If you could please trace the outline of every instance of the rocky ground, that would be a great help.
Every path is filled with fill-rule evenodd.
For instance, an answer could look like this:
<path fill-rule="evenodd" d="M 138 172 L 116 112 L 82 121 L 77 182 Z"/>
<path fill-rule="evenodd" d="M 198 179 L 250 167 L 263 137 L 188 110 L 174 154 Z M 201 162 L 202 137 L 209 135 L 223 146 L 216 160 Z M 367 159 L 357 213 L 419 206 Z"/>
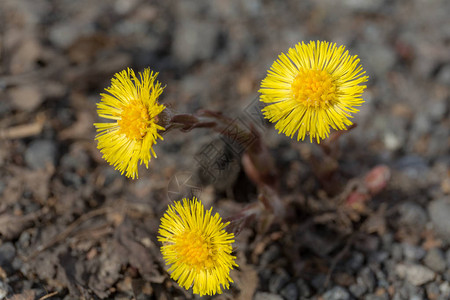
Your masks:
<path fill-rule="evenodd" d="M 148 66 L 161 73 L 158 78 L 166 87 L 161 99 L 179 111 L 193 113 L 202 108 L 224 112 L 244 124 L 255 123 L 276 161 L 280 184 L 280 196 L 289 212 L 283 220 L 255 220 L 238 235 L 235 247 L 240 267 L 231 273 L 236 283 L 218 299 L 321 299 L 325 300 L 450 299 L 450 104 L 450 2 L 444 0 L 412 1 L 367 0 L 271 1 L 250 0 L 188 1 L 100 0 L 96 1 L 2 0 L 0 4 L 0 244 L 0 299 L 196 299 L 168 278 L 156 238 L 159 220 L 168 204 L 194 187 L 202 201 L 227 217 L 256 201 L 256 188 L 241 169 L 240 159 L 219 136 L 205 129 L 188 132 L 171 131 L 155 148 L 159 158 L 152 160 L 149 170 L 141 169 L 139 180 L 127 180 L 102 159 L 95 142 L 96 103 L 113 74 L 129 66 L 139 71 Z M 359 57 L 370 78 L 364 97 L 366 102 L 354 119 L 358 126 L 340 137 L 333 147 L 337 151 L 330 157 L 316 145 L 277 135 L 271 124 L 262 123 L 256 113 L 259 82 L 278 54 L 299 42 L 318 39 L 342 44 Z M 388 183 L 383 190 L 367 195 L 357 208 L 348 206 L 349 197 L 372 178 L 365 175 L 381 164 Z M 204 176 L 212 165 L 201 158 L 202 150 L 211 145 L 228 153 L 229 158 L 212 176 Z M 323 165 L 333 165 L 333 173 L 321 173 Z"/>

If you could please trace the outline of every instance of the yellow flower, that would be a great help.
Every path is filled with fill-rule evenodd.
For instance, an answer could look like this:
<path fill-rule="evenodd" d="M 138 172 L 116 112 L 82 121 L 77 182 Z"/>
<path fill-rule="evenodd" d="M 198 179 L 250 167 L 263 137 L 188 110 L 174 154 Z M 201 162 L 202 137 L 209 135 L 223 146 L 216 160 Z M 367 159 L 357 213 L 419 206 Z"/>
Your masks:
<path fill-rule="evenodd" d="M 138 163 L 144 163 L 147 168 L 152 155 L 156 157 L 153 146 L 158 138 L 163 139 L 157 131 L 165 129 L 158 124 L 158 115 L 165 109 L 164 105 L 159 104 L 157 100 L 163 89 L 156 79 L 157 73 L 152 72 L 148 67 L 143 73 L 139 73 L 139 80 L 132 69 L 127 69 L 115 74 L 110 87 L 105 89 L 109 94 L 101 93 L 102 99 L 97 105 L 98 116 L 112 120 L 107 123 L 96 123 L 98 146 L 107 162 L 114 166 L 122 174 L 126 171 L 126 176 L 133 178 L 138 177 Z"/>
<path fill-rule="evenodd" d="M 361 84 L 367 82 L 368 78 L 362 68 L 356 55 L 352 56 L 346 51 L 344 46 L 337 47 L 335 43 L 319 42 L 298 43 L 294 48 L 290 48 L 287 54 L 282 53 L 271 67 L 262 83 L 259 91 L 262 95 L 260 101 L 271 104 L 263 109 L 264 116 L 271 122 L 277 122 L 274 128 L 292 138 L 297 132 L 297 140 L 303 139 L 309 134 L 311 142 L 315 139 L 319 142 L 330 135 L 330 127 L 336 130 L 345 130 L 347 126 L 353 124 L 348 118 L 352 118 L 351 114 L 359 110 L 355 108 L 363 103 L 362 94 L 366 86 Z"/>
<path fill-rule="evenodd" d="M 161 250 L 164 259 L 170 267 L 171 278 L 177 281 L 179 285 L 187 289 L 193 286 L 193 292 L 201 296 L 205 294 L 212 295 L 222 292 L 222 286 L 229 289 L 229 283 L 233 281 L 230 276 L 231 269 L 237 265 L 234 261 L 236 257 L 231 255 L 232 249 L 231 245 L 234 241 L 234 234 L 223 230 L 229 223 L 222 223 L 221 217 L 216 213 L 213 217 L 211 213 L 212 209 L 206 211 L 201 203 L 194 196 L 193 200 L 183 199 L 183 203 L 175 202 L 174 206 L 170 206 L 161 219 L 158 240 L 163 243 Z"/>

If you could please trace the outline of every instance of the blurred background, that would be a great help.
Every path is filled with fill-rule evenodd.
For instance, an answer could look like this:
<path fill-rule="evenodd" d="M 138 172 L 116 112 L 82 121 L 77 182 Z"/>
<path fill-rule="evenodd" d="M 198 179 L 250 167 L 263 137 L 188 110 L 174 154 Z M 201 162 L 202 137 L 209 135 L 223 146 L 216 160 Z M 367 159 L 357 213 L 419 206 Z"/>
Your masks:
<path fill-rule="evenodd" d="M 115 73 L 129 67 L 141 72 L 146 66 L 160 73 L 158 78 L 166 87 L 159 101 L 185 113 L 193 113 L 200 109 L 220 111 L 244 124 L 255 123 L 275 159 L 281 187 L 280 196 L 289 208 L 288 216 L 263 229 L 255 222 L 242 231 L 235 244 L 240 269 L 231 272 L 236 284 L 217 299 L 431 299 L 450 299 L 450 136 L 449 102 L 450 93 L 450 2 L 445 0 L 342 0 L 297 1 L 227 0 L 171 1 L 117 0 L 109 1 L 1 0 L 0 8 L 0 299 L 38 299 L 50 294 L 52 299 L 195 299 L 167 277 L 156 237 L 160 218 L 169 203 L 193 192 L 225 217 L 240 211 L 257 197 L 256 188 L 242 171 L 239 153 L 234 153 L 218 135 L 205 129 L 188 132 L 170 131 L 155 147 L 158 158 L 151 161 L 149 170 L 140 169 L 139 180 L 128 180 L 105 162 L 96 148 L 94 122 L 98 121 L 95 104 Z M 354 119 L 358 126 L 338 139 L 340 153 L 333 159 L 338 187 L 329 190 L 309 157 L 317 157 L 319 164 L 327 162 L 317 145 L 293 140 L 277 134 L 272 125 L 261 122 L 257 112 L 259 84 L 276 57 L 299 41 L 326 40 L 345 46 L 353 54 L 357 54 L 370 79 L 364 97 L 366 102 Z M 390 180 L 382 192 L 364 202 L 364 210 L 352 213 L 348 223 L 335 202 L 351 183 L 360 180 L 374 167 L 381 164 L 389 166 Z M 207 175 L 212 164 L 202 159 L 203 149 L 220 149 L 227 158 L 211 177 Z"/>

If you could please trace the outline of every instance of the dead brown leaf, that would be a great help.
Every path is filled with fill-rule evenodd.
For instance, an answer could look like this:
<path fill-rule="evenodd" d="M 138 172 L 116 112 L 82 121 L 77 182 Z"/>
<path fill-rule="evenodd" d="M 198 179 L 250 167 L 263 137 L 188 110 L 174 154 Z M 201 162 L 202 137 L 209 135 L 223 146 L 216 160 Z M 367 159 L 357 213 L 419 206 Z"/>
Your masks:
<path fill-rule="evenodd" d="M 382 236 L 386 231 L 387 227 L 386 220 L 385 215 L 386 217 L 386 211 L 387 207 L 386 203 L 382 203 L 384 204 L 381 204 L 377 211 L 369 216 L 362 226 L 363 230 L 370 234 L 375 232 L 380 236 Z"/>

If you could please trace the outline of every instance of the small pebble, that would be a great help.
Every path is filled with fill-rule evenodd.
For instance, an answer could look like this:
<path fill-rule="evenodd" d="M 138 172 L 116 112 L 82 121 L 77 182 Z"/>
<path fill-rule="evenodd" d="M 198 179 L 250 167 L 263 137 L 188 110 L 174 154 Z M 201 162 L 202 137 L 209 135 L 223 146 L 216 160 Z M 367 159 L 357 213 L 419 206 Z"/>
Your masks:
<path fill-rule="evenodd" d="M 423 297 L 421 298 L 422 300 L 425 296 L 425 291 L 421 287 L 413 285 L 408 281 L 404 281 L 403 284 L 400 289 L 399 289 L 403 298 L 408 299 L 408 300 L 414 297 Z"/>
<path fill-rule="evenodd" d="M 25 151 L 25 160 L 28 166 L 32 169 L 41 169 L 45 168 L 48 163 L 54 166 L 56 162 L 57 150 L 56 144 L 50 140 L 33 140 Z"/>
<path fill-rule="evenodd" d="M 377 285 L 379 287 L 383 287 L 387 289 L 389 286 L 389 284 L 383 271 L 377 266 L 375 268 L 375 265 L 372 269 L 376 277 Z"/>
<path fill-rule="evenodd" d="M 391 248 L 394 241 L 394 236 L 393 234 L 388 232 L 389 233 L 385 233 L 381 238 L 383 249 L 389 251 Z"/>
<path fill-rule="evenodd" d="M 435 248 L 433 248 L 428 251 L 426 257 L 425 255 L 424 262 L 426 266 L 427 266 L 434 271 L 440 273 L 446 270 L 446 261 L 444 255 L 444 254 L 441 249 Z"/>
<path fill-rule="evenodd" d="M 367 300 L 388 300 L 387 296 L 381 295 L 370 294 L 368 295 L 367 295 L 362 299 Z"/>
<path fill-rule="evenodd" d="M 428 298 L 431 299 L 437 299 L 440 294 L 439 286 L 436 282 L 432 282 L 426 285 L 426 293 Z"/>
<path fill-rule="evenodd" d="M 450 85 L 450 64 L 445 64 L 447 65 L 444 65 L 437 75 L 437 81 L 441 83 L 446 85 Z"/>
<path fill-rule="evenodd" d="M 424 228 L 428 219 L 426 211 L 419 205 L 415 203 L 411 202 L 402 203 L 398 209 L 400 214 L 399 219 L 399 224 L 411 227 L 416 228 L 420 230 Z"/>
<path fill-rule="evenodd" d="M 389 257 L 389 253 L 385 251 L 378 251 L 370 254 L 368 261 L 369 261 L 369 265 L 371 263 L 380 263 L 384 261 Z"/>
<path fill-rule="evenodd" d="M 17 255 L 16 258 L 15 256 L 11 263 L 11 266 L 13 270 L 20 270 L 22 267 L 24 263 Z"/>
<path fill-rule="evenodd" d="M 361 252 L 355 251 L 350 257 L 348 261 L 347 259 L 346 265 L 350 270 L 355 271 L 359 270 L 363 264 L 364 262 L 364 256 Z"/>
<path fill-rule="evenodd" d="M 271 244 L 267 249 L 260 257 L 260 262 L 261 266 L 266 266 L 280 256 L 281 251 L 279 246 L 274 244 Z"/>
<path fill-rule="evenodd" d="M 392 298 L 392 300 L 403 300 L 406 299 L 399 294 L 401 293 L 395 292 Z"/>
<path fill-rule="evenodd" d="M 280 291 L 280 295 L 284 297 L 286 299 L 297 299 L 298 295 L 298 293 L 296 285 L 293 283 L 289 283 Z"/>
<path fill-rule="evenodd" d="M 361 283 L 357 283 L 350 286 L 349 289 L 353 296 L 354 296 L 358 299 L 360 299 L 362 295 L 363 295 L 366 293 L 367 289 L 365 285 Z"/>
<path fill-rule="evenodd" d="M 441 296 L 448 297 L 450 297 L 450 282 L 448 281 L 441 283 L 439 287 L 440 293 L 441 291 Z"/>
<path fill-rule="evenodd" d="M 263 286 L 267 287 L 269 281 L 272 276 L 272 271 L 268 268 L 261 268 L 263 269 L 259 271 L 258 274 L 260 278 L 260 284 Z"/>
<path fill-rule="evenodd" d="M 380 244 L 380 239 L 376 236 L 368 235 L 370 236 L 366 236 L 360 240 L 355 241 L 355 248 L 363 252 L 371 252 L 375 251 L 379 248 Z"/>
<path fill-rule="evenodd" d="M 433 224 L 436 231 L 440 236 L 443 239 L 448 243 L 450 243 L 450 198 L 444 198 L 440 199 L 437 199 L 429 203 L 428 208 L 429 213 Z"/>
<path fill-rule="evenodd" d="M 276 294 L 274 294 L 263 292 L 256 292 L 253 298 L 255 300 L 282 300 L 284 299 L 280 296 Z"/>
<path fill-rule="evenodd" d="M 275 293 L 279 293 L 282 288 L 289 282 L 289 276 L 285 271 L 281 271 L 283 272 L 276 273 L 275 272 L 269 280 L 268 288 L 270 292 Z"/>
<path fill-rule="evenodd" d="M 445 280 L 450 282 L 450 269 L 447 269 L 444 273 L 443 275 L 444 279 Z"/>
<path fill-rule="evenodd" d="M 374 274 L 369 267 L 364 267 L 359 274 L 359 277 L 364 284 L 367 288 L 369 292 L 373 292 L 376 286 L 376 279 Z"/>
<path fill-rule="evenodd" d="M 375 43 L 360 43 L 359 48 L 359 53 L 361 53 L 362 57 L 367 63 L 366 65 L 371 67 L 370 71 L 374 76 L 376 78 L 383 78 L 390 69 L 392 68 L 396 61 L 395 53 L 392 48 L 385 44 Z M 372 8 L 372 3 L 383 3 L 383 1 L 363 1 L 347 0 L 346 3 L 358 3 L 359 7 L 363 3 L 368 3 Z M 363 54 L 365 53 L 369 53 L 371 54 L 365 57 L 364 58 Z M 363 7 L 367 7 L 367 5 L 363 5 Z"/>
<path fill-rule="evenodd" d="M 386 273 L 386 277 L 389 283 L 390 282 L 394 282 L 396 280 L 396 276 L 395 269 L 396 271 L 396 266 L 398 262 L 391 259 L 387 259 L 383 264 L 383 269 L 384 269 Z"/>
<path fill-rule="evenodd" d="M 449 248 L 446 252 L 446 260 L 447 268 L 450 269 L 450 250 Z"/>
<path fill-rule="evenodd" d="M 402 244 L 403 248 L 403 254 L 406 260 L 409 260 L 415 262 L 422 259 L 426 254 L 426 252 L 423 248 L 409 244 L 410 243 L 404 243 Z"/>
<path fill-rule="evenodd" d="M 428 113 L 431 120 L 435 121 L 439 121 L 443 118 L 445 117 L 447 110 L 447 105 L 448 107 L 447 101 L 431 101 L 430 104 Z"/>
<path fill-rule="evenodd" d="M 400 261 L 403 257 L 403 249 L 402 244 L 396 243 L 394 243 L 391 248 L 391 254 L 392 258 L 396 261 Z"/>
<path fill-rule="evenodd" d="M 348 300 L 350 299 L 350 295 L 343 287 L 337 286 L 335 287 L 334 287 L 323 294 L 323 299 L 326 300 Z"/>
<path fill-rule="evenodd" d="M 10 264 L 16 254 L 16 250 L 14 246 L 11 242 L 6 242 L 0 246 L 0 266 L 4 266 Z"/>
<path fill-rule="evenodd" d="M 409 282 L 415 286 L 419 286 L 431 281 L 435 278 L 435 273 L 427 267 L 417 264 L 398 264 L 396 268 L 396 273 L 402 278 L 406 278 Z"/>
<path fill-rule="evenodd" d="M 6 283 L 1 280 L 0 281 L 0 300 L 1 300 L 5 299 L 8 295 L 10 291 L 12 291 L 11 287 Z"/>
<path fill-rule="evenodd" d="M 311 280 L 310 283 L 314 289 L 315 289 L 318 291 L 323 291 L 323 289 L 326 279 L 326 275 L 322 274 L 317 274 L 319 275 L 315 275 Z"/>
<path fill-rule="evenodd" d="M 302 279 L 301 278 L 296 281 L 296 284 L 299 294 L 300 297 L 306 297 L 306 298 L 311 296 L 311 290 L 307 283 Z"/>
<path fill-rule="evenodd" d="M 348 7 L 353 11 L 360 13 L 375 13 L 375 14 L 380 11 L 383 6 L 385 2 L 384 0 L 368 1 L 348 0 L 342 1 L 342 5 L 344 5 Z M 389 62 L 383 62 L 383 64 L 387 64 Z M 381 59 L 379 60 L 385 60 L 383 59 L 379 58 Z"/>
<path fill-rule="evenodd" d="M 44 99 L 44 96 L 41 89 L 38 85 L 20 85 L 9 90 L 9 94 L 12 100 L 12 103 L 15 108 L 22 111 L 31 112 L 36 110 L 40 106 Z"/>
<path fill-rule="evenodd" d="M 213 56 L 219 32 L 218 23 L 214 22 L 207 22 L 199 19 L 191 18 L 186 18 L 178 21 L 179 25 L 174 29 L 173 33 L 174 37 L 172 45 L 172 51 L 174 58 L 176 58 L 179 63 L 186 65 L 190 65 L 198 60 L 209 59 Z M 199 49 L 198 45 L 199 43 L 203 45 Z"/>
<path fill-rule="evenodd" d="M 423 157 L 416 155 L 405 155 L 398 159 L 395 164 L 395 168 L 406 174 L 409 178 L 414 179 L 424 178 L 424 174 L 428 173 L 429 167 L 427 163 Z M 402 209 L 407 215 L 407 217 L 413 217 L 414 215 L 419 218 L 416 220 L 409 218 L 410 224 L 414 226 L 424 225 L 423 223 L 424 217 L 426 221 L 427 215 L 419 205 L 412 202 L 408 202 L 403 204 L 400 208 L 400 214 L 402 214 Z M 404 204 L 406 206 L 403 208 Z"/>

